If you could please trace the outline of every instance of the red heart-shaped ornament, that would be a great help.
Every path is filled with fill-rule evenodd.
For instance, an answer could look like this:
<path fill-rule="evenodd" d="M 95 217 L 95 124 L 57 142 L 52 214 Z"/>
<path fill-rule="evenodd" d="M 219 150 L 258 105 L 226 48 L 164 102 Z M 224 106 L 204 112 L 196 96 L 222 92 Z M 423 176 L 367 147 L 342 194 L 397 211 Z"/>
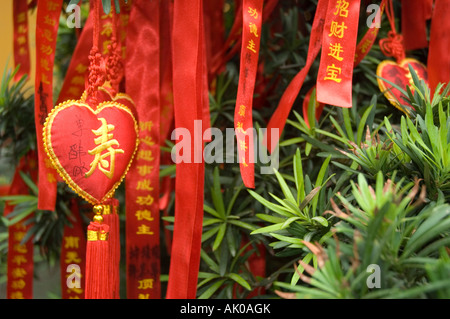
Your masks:
<path fill-rule="evenodd" d="M 383 78 L 393 83 L 406 90 L 407 86 L 411 87 L 413 83 L 412 77 L 408 67 L 408 63 L 412 66 L 419 78 L 423 80 L 428 84 L 428 76 L 426 66 L 414 59 L 410 58 L 407 58 L 398 63 L 388 60 L 383 61 L 378 65 L 376 74 L 378 75 L 377 81 L 380 89 L 391 103 L 391 104 L 403 111 L 402 107 L 400 107 L 399 102 L 403 105 L 405 102 L 404 95 L 389 83 L 383 80 Z"/>
<path fill-rule="evenodd" d="M 130 166 L 138 145 L 138 126 L 132 111 L 124 105 L 113 101 L 107 101 L 99 104 L 95 110 L 84 101 L 66 101 L 54 108 L 47 118 L 43 132 L 45 148 L 49 157 L 57 170 L 67 184 L 82 197 L 92 204 L 100 204 L 114 195 L 114 191 L 122 181 Z"/>

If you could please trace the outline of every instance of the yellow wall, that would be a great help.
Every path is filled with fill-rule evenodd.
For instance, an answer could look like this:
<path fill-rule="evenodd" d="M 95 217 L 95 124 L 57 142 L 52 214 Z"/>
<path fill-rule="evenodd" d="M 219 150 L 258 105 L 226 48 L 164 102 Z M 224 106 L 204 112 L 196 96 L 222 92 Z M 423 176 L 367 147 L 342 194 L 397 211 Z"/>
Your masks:
<path fill-rule="evenodd" d="M 12 6 L 13 0 L 0 0 L 0 30 L 1 34 L 0 59 L 0 74 L 3 74 L 7 61 L 9 69 L 14 67 L 13 46 L 13 10 Z M 35 46 L 36 11 L 31 12 L 28 13 L 29 33 L 30 56 L 31 62 L 31 72 L 30 79 L 31 77 L 30 85 L 34 84 Z"/>

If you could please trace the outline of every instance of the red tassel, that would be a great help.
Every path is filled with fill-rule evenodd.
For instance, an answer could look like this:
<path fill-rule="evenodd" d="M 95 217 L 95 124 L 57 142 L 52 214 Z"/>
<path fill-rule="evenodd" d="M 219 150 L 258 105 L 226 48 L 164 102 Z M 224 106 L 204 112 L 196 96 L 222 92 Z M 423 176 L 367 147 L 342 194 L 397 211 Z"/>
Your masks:
<path fill-rule="evenodd" d="M 110 272 L 110 261 L 111 263 L 108 235 L 109 237 L 109 226 L 103 223 L 103 218 L 101 214 L 104 209 L 102 205 L 94 206 L 94 209 L 96 215 L 88 227 L 87 234 L 86 268 L 85 299 L 113 299 L 112 279 Z"/>
<path fill-rule="evenodd" d="M 108 206 L 105 206 L 110 209 L 104 210 L 103 215 L 104 223 L 108 225 L 110 229 L 109 236 L 110 265 L 109 272 L 111 276 L 113 293 L 113 299 L 120 299 L 120 275 L 119 271 L 120 265 L 120 230 L 119 217 L 117 213 L 118 203 L 118 199 L 111 199 Z"/>

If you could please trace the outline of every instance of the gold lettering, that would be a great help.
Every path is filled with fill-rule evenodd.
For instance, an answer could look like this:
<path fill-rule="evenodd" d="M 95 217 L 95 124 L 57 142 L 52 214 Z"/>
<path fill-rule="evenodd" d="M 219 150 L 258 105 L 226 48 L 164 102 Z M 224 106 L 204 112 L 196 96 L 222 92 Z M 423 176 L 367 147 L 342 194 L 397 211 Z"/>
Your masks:
<path fill-rule="evenodd" d="M 97 166 L 100 171 L 104 173 L 107 177 L 111 179 L 114 174 L 115 162 L 115 153 L 124 153 L 123 149 L 114 149 L 113 146 L 119 146 L 119 142 L 115 139 L 113 139 L 113 134 L 108 134 L 115 128 L 113 124 L 108 124 L 104 118 L 98 118 L 103 123 L 98 130 L 91 130 L 95 135 L 100 137 L 95 138 L 94 142 L 98 146 L 93 149 L 88 151 L 88 154 L 96 156 L 90 165 L 90 170 L 85 174 L 85 178 L 91 176 Z M 104 159 L 110 156 L 110 162 Z M 108 151 L 102 155 L 101 153 L 106 150 Z"/>

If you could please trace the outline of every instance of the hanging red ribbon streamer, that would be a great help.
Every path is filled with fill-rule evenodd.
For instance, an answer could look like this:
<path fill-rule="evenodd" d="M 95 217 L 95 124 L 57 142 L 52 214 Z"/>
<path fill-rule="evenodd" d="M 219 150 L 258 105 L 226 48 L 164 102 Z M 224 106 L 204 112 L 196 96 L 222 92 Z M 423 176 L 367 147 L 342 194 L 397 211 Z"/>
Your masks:
<path fill-rule="evenodd" d="M 86 240 L 79 209 L 79 201 L 75 198 L 71 200 L 70 207 L 72 214 L 70 218 L 71 225 L 65 225 L 63 233 L 63 241 L 61 245 L 60 267 L 61 271 L 61 285 L 62 299 L 84 299 L 85 277 Z"/>
<path fill-rule="evenodd" d="M 354 62 L 354 67 L 356 67 L 364 58 L 371 49 L 377 37 L 379 30 L 380 26 L 375 25 L 375 18 L 370 26 L 368 31 L 365 33 L 363 37 L 356 46 Z M 386 4 L 386 0 L 382 0 L 380 5 L 378 14 L 379 16 L 379 21 L 381 25 L 381 20 Z"/>
<path fill-rule="evenodd" d="M 404 45 L 406 50 L 414 50 L 428 47 L 427 30 L 426 20 L 431 18 L 430 15 L 432 4 L 432 0 L 408 0 L 406 1 L 402 0 L 401 15 L 401 30 L 404 40 Z"/>
<path fill-rule="evenodd" d="M 9 234 L 8 239 L 7 274 L 7 299 L 33 299 L 33 293 L 34 261 L 33 254 L 34 248 L 31 237 L 25 242 L 23 242 L 26 234 L 33 225 L 26 221 L 33 216 L 31 215 L 26 218 L 10 226 L 8 230 Z M 30 174 L 31 180 L 37 181 L 37 164 L 35 154 L 31 152 L 21 159 L 17 167 L 9 190 L 8 195 L 28 195 L 29 191 L 28 187 L 23 180 L 20 174 L 21 171 L 26 174 Z M 4 216 L 8 219 L 8 215 L 14 211 L 14 206 L 6 204 L 4 210 Z"/>
<path fill-rule="evenodd" d="M 290 83 L 281 98 L 277 108 L 269 121 L 267 128 L 267 132 L 264 138 L 264 144 L 267 145 L 269 151 L 273 152 L 280 138 L 291 109 L 299 93 L 308 72 L 322 46 L 322 34 L 325 32 L 323 26 L 327 10 L 328 0 L 319 0 L 311 32 L 309 46 L 306 63 L 304 67 L 294 78 Z M 370 28 L 356 46 L 354 58 L 354 68 L 360 63 L 370 50 L 377 37 L 379 28 Z M 274 136 L 272 130 L 274 128 L 278 129 L 278 135 Z M 381 1 L 381 11 L 385 6 L 385 0 Z"/>
<path fill-rule="evenodd" d="M 27 0 L 14 0 L 13 5 L 13 17 L 14 37 L 14 41 L 13 45 L 14 49 L 14 61 L 16 66 L 20 65 L 19 69 L 15 76 L 16 81 L 20 79 L 24 75 L 29 75 L 30 71 L 30 57 L 29 46 L 28 23 L 28 9 Z"/>
<path fill-rule="evenodd" d="M 209 79 L 212 80 L 215 76 L 224 71 L 225 66 L 226 62 L 230 60 L 234 55 L 238 53 L 241 46 L 242 37 L 240 37 L 242 30 L 243 9 L 243 5 L 241 1 L 236 1 L 235 15 L 236 17 L 231 28 L 227 38 L 224 43 L 221 49 L 212 56 L 211 63 L 209 69 Z M 278 3 L 278 0 L 267 0 L 264 5 L 262 19 L 262 23 L 268 19 L 270 15 L 273 11 Z"/>
<path fill-rule="evenodd" d="M 160 146 L 166 146 L 166 139 L 170 139 L 170 134 L 173 129 L 174 112 L 173 99 L 173 92 L 172 83 L 173 79 L 172 72 L 172 49 L 171 44 L 173 17 L 173 3 L 168 1 L 162 1 L 161 5 L 160 34 L 160 95 L 161 99 L 160 118 Z M 169 212 L 169 203 L 171 195 L 174 189 L 173 182 L 170 176 L 164 176 L 161 181 L 161 188 L 159 202 L 159 209 L 163 212 L 163 216 L 168 216 Z M 164 231 L 164 236 L 167 254 L 170 255 L 171 247 L 171 232 L 167 227 L 170 223 L 167 221 L 163 221 Z M 161 156 L 161 165 L 172 165 L 170 153 L 166 153 Z"/>
<path fill-rule="evenodd" d="M 330 0 L 325 21 L 320 65 L 317 78 L 317 101 L 323 103 L 348 108 L 352 106 L 352 80 L 358 27 L 360 4 L 360 0 L 350 0 L 346 1 Z"/>
<path fill-rule="evenodd" d="M 89 58 L 86 52 L 89 52 L 92 47 L 93 30 L 92 19 L 92 14 L 89 14 L 78 41 L 72 56 L 71 61 L 67 70 L 63 84 L 56 104 L 69 100 L 78 100 L 84 92 L 88 68 L 89 66 Z"/>
<path fill-rule="evenodd" d="M 175 189 L 175 218 L 167 294 L 168 299 L 194 299 L 196 294 L 200 258 L 203 212 L 204 173 L 203 152 L 203 128 L 197 123 L 202 123 L 204 106 L 204 69 L 205 61 L 203 39 L 202 0 L 179 0 L 174 3 L 173 47 L 173 76 L 175 129 L 183 128 L 189 131 L 191 136 L 190 143 L 190 163 L 184 162 L 177 163 Z"/>
<path fill-rule="evenodd" d="M 126 90 L 135 103 L 139 121 L 139 134 L 140 142 L 136 157 L 126 177 L 126 208 L 127 284 L 127 297 L 131 299 L 157 299 L 161 298 L 160 277 L 159 208 L 159 164 L 160 100 L 160 43 L 160 5 L 159 1 L 135 0 L 130 13 L 130 20 L 127 32 L 127 47 L 125 68 Z M 144 61 L 145 68 L 140 67 Z"/>
<path fill-rule="evenodd" d="M 450 48 L 450 36 L 449 32 L 450 28 L 450 1 L 446 0 L 436 0 L 432 18 L 430 35 L 430 39 L 428 59 L 427 67 L 428 69 L 429 83 L 432 95 L 439 83 L 449 83 L 450 79 L 450 57 L 447 50 Z"/>
<path fill-rule="evenodd" d="M 322 45 L 322 36 L 326 13 L 327 11 L 328 0 L 319 0 L 316 11 L 311 31 L 310 39 L 306 63 L 302 70 L 294 77 L 283 94 L 278 105 L 267 126 L 267 131 L 264 139 L 264 143 L 270 152 L 273 152 L 278 142 L 293 104 L 298 95 L 311 66 L 319 52 Z M 277 130 L 277 136 L 272 133 Z"/>
<path fill-rule="evenodd" d="M 39 165 L 39 175 L 38 186 L 39 190 L 38 199 L 38 209 L 51 211 L 55 210 L 57 181 L 57 174 L 45 152 L 43 142 L 43 125 L 49 112 L 53 107 L 53 69 L 58 27 L 62 4 L 62 0 L 50 0 L 46 1 L 39 1 L 37 7 L 36 44 L 36 66 L 35 89 L 35 120 Z"/>
<path fill-rule="evenodd" d="M 258 60 L 261 34 L 263 1 L 261 0 L 244 0 L 242 9 L 243 17 L 242 42 L 241 51 L 241 62 L 237 95 L 234 118 L 234 125 L 237 142 L 238 154 L 242 179 L 246 187 L 250 188 L 254 188 L 254 154 L 252 113 L 253 97 L 256 75 L 258 67 Z"/>

